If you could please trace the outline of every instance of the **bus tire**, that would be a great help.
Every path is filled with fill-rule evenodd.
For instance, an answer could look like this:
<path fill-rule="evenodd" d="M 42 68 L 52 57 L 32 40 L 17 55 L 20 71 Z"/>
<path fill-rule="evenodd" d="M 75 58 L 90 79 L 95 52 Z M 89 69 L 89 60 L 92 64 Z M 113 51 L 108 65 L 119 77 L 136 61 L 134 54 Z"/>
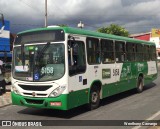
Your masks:
<path fill-rule="evenodd" d="M 137 88 L 137 92 L 140 93 L 143 91 L 144 84 L 143 81 L 143 77 L 141 76 L 138 77 Z"/>
<path fill-rule="evenodd" d="M 100 101 L 100 89 L 98 87 L 94 86 L 91 88 L 89 100 L 89 105 L 88 106 L 89 110 L 93 110 L 99 107 Z"/>

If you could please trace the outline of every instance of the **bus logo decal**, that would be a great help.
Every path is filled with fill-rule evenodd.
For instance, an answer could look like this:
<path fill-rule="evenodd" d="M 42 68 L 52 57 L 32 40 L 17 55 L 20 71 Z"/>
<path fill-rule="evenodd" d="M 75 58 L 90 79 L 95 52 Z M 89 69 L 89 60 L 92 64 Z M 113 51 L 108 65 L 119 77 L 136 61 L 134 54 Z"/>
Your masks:
<path fill-rule="evenodd" d="M 35 97 L 36 95 L 36 93 L 34 92 L 32 92 L 32 96 Z"/>
<path fill-rule="evenodd" d="M 112 78 L 111 77 L 111 69 L 102 69 L 102 79 Z"/>

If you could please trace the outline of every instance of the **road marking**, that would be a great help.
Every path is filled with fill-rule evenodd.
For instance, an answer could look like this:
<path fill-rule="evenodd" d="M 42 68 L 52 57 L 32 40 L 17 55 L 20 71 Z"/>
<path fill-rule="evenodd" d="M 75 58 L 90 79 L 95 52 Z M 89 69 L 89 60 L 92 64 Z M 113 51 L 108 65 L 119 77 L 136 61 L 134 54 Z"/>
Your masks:
<path fill-rule="evenodd" d="M 152 116 L 145 120 L 146 121 L 152 120 L 158 116 L 160 115 L 160 111 L 158 111 L 158 112 L 152 115 Z M 131 129 L 138 129 L 142 127 L 143 126 L 136 126 Z"/>
<path fill-rule="evenodd" d="M 158 116 L 159 114 L 160 116 L 160 111 L 159 111 L 153 115 L 149 118 L 146 120 L 152 120 Z"/>

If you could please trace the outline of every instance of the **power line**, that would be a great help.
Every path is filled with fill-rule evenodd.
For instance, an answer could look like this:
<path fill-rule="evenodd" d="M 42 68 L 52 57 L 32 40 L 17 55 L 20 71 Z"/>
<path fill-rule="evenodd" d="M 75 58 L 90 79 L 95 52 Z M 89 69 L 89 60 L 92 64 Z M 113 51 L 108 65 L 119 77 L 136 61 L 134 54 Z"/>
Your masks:
<path fill-rule="evenodd" d="M 35 8 L 34 8 L 29 4 L 23 1 L 24 0 L 18 0 L 21 2 L 31 8 L 35 10 Z"/>
<path fill-rule="evenodd" d="M 22 1 L 24 0 L 18 0 L 21 2 L 31 8 L 35 10 L 36 11 L 44 13 L 42 11 L 32 6 L 30 2 L 30 4 L 26 2 Z"/>
<path fill-rule="evenodd" d="M 119 24 L 118 25 L 129 28 L 140 28 L 138 27 L 144 28 L 151 27 L 160 26 L 160 24 L 146 25 L 134 25 L 136 26 L 132 25 L 134 26 L 130 25 L 131 26 Z M 13 23 L 10 25 L 15 26 L 44 26 L 41 24 L 20 24 L 16 23 L 16 24 Z M 105 27 L 106 26 L 110 26 L 108 25 L 100 25 L 94 26 L 96 25 L 86 24 L 85 22 L 85 26 L 95 28 L 97 28 L 101 26 Z M 74 23 L 76 24 L 66 24 L 70 26 L 75 26 L 78 24 Z"/>
<path fill-rule="evenodd" d="M 9 24 L 12 26 L 42 26 L 44 25 L 40 25 L 30 24 Z"/>
<path fill-rule="evenodd" d="M 58 6 L 57 5 L 54 1 L 54 4 L 53 4 L 56 9 L 57 7 L 57 10 L 59 10 L 64 14 L 61 14 L 67 16 L 68 14 L 68 10 L 67 12 L 65 8 L 65 11 L 63 10 Z M 53 14 L 49 14 L 49 16 L 55 15 Z"/>

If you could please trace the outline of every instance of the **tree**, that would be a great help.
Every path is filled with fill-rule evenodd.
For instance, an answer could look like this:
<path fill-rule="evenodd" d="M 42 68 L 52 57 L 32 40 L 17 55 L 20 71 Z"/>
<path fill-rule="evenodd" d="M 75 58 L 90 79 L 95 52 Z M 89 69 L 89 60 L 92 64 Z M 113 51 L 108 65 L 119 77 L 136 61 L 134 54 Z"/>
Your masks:
<path fill-rule="evenodd" d="M 97 31 L 103 33 L 111 34 L 115 35 L 128 37 L 129 36 L 129 32 L 124 28 L 116 24 L 111 24 L 110 26 L 106 27 L 99 28 Z"/>

